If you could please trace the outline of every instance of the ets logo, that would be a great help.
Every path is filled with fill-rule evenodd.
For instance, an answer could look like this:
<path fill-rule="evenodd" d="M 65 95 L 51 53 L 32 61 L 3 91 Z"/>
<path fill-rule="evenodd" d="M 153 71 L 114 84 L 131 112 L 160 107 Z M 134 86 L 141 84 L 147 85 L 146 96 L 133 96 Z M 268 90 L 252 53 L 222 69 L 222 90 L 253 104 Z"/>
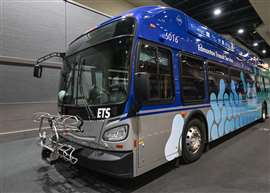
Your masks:
<path fill-rule="evenodd" d="M 111 108 L 98 108 L 97 113 L 97 118 L 109 118 L 110 116 L 110 114 Z"/>

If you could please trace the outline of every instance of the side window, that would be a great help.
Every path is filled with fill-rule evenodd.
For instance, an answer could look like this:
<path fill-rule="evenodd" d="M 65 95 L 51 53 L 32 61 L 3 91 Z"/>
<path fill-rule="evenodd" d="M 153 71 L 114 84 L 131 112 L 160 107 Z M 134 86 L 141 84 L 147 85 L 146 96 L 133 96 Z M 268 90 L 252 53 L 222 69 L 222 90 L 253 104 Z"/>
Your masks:
<path fill-rule="evenodd" d="M 241 78 L 241 71 L 237 69 L 231 69 L 230 72 L 231 81 L 235 82 L 234 83 L 235 90 L 238 95 L 241 94 L 243 96 L 245 96 L 244 84 L 242 79 Z"/>
<path fill-rule="evenodd" d="M 212 62 L 208 62 L 208 75 L 209 95 L 210 97 L 211 93 L 215 93 L 217 97 L 221 88 L 220 87 L 220 80 L 224 80 L 225 85 L 224 86 L 224 92 L 228 93 L 228 95 L 230 91 L 230 87 L 228 79 L 228 68 L 224 66 Z"/>
<path fill-rule="evenodd" d="M 173 84 L 172 68 L 171 59 L 171 55 L 170 51 L 167 50 L 162 48 L 159 48 L 158 51 L 158 61 L 159 71 L 160 89 L 160 98 L 163 99 L 169 99 L 173 98 L 174 89 Z"/>
<path fill-rule="evenodd" d="M 253 89 L 254 87 L 253 88 L 255 80 L 255 79 L 254 75 L 249 72 L 245 72 L 246 83 L 247 87 L 247 91 L 246 95 L 247 93 L 247 98 L 254 98 L 256 96 L 255 93 L 255 89 Z"/>
<path fill-rule="evenodd" d="M 257 75 L 256 78 L 256 91 L 257 93 L 262 92 L 264 91 L 264 87 L 262 79 L 262 77 Z"/>
<path fill-rule="evenodd" d="M 149 44 L 144 44 L 140 46 L 142 47 L 141 48 L 139 58 L 138 68 L 138 72 L 147 72 L 151 74 L 155 74 L 157 71 L 157 61 L 156 48 L 148 45 Z"/>
<path fill-rule="evenodd" d="M 169 50 L 162 48 L 153 46 L 146 43 L 145 43 L 141 45 L 141 49 L 139 54 L 139 58 L 137 70 L 139 72 L 145 72 L 149 73 L 150 77 L 150 89 L 149 94 L 150 92 L 149 102 L 161 101 L 165 101 L 170 100 L 174 97 L 174 92 L 172 70 L 171 54 Z"/>
<path fill-rule="evenodd" d="M 202 60 L 188 55 L 182 54 L 181 57 L 181 79 L 182 97 L 184 104 L 202 103 L 204 102 L 205 94 L 204 84 L 205 80 L 204 71 L 204 61 Z"/>
<path fill-rule="evenodd" d="M 263 89 L 264 92 L 266 92 L 265 77 L 262 77 Z"/>
<path fill-rule="evenodd" d="M 270 82 L 268 78 L 266 77 L 264 77 L 265 87 L 266 92 L 269 93 L 270 91 Z"/>
<path fill-rule="evenodd" d="M 254 81 L 254 76 L 251 74 L 247 72 L 245 72 L 246 83 L 249 84 L 249 87 L 252 87 L 254 83 L 255 79 Z"/>

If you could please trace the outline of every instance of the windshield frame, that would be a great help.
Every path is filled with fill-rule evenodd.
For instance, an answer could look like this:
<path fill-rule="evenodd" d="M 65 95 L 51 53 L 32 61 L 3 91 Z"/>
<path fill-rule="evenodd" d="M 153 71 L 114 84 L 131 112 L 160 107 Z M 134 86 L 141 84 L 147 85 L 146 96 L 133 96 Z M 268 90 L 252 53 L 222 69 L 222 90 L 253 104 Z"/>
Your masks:
<path fill-rule="evenodd" d="M 105 43 L 112 40 L 121 38 L 126 37 L 131 37 L 133 38 L 131 46 L 132 48 L 134 41 L 134 36 L 136 35 L 132 34 L 125 34 L 127 35 L 123 35 L 115 36 L 111 38 L 109 38 L 105 40 L 99 42 L 95 44 L 93 44 L 90 46 L 82 49 L 75 52 L 71 52 L 73 53 L 64 57 L 66 58 L 63 58 L 63 61 L 67 61 L 65 60 L 75 55 L 88 49 L 94 47 Z"/>
<path fill-rule="evenodd" d="M 133 55 L 134 51 L 136 51 L 135 45 L 134 45 L 136 41 L 135 38 L 137 30 L 137 21 L 135 17 L 131 17 L 134 21 L 134 28 L 132 34 L 126 34 L 115 36 L 112 37 L 98 42 L 94 44 L 88 44 L 90 45 L 84 48 L 66 55 L 63 59 L 64 66 L 69 65 L 68 63 L 68 59 L 79 53 L 83 52 L 86 50 L 96 46 L 101 45 L 105 43 L 116 39 L 124 38 L 131 38 L 130 49 L 130 50 L 127 68 L 128 66 L 128 72 L 127 91 L 126 89 L 127 94 L 126 99 L 118 102 L 113 102 L 106 104 L 89 104 L 87 101 L 87 106 L 97 107 L 100 106 L 109 106 L 122 105 L 127 103 L 130 94 L 130 90 L 132 81 L 132 75 Z M 68 86 L 71 82 L 74 77 L 71 78 L 71 81 L 65 80 L 66 81 L 61 80 L 63 79 L 63 74 L 65 74 L 68 72 L 64 72 L 64 68 L 62 68 L 61 73 L 61 78 L 60 82 L 63 81 L 63 90 L 67 90 L 69 86 Z M 81 103 L 79 104 L 75 102 L 76 103 L 66 103 L 62 101 L 63 102 L 57 102 L 61 105 L 70 106 L 83 107 L 86 105 Z M 99 27 L 89 32 L 91 32 L 97 30 L 119 21 L 124 18 L 120 18 L 116 20 L 115 20 L 111 23 L 106 24 Z M 87 34 L 87 33 L 80 36 L 75 40 L 71 43 L 73 43 L 78 40 L 82 37 Z M 73 66 L 71 70 L 72 71 L 74 71 L 72 76 L 74 76 L 75 70 Z M 73 84 L 73 86 L 71 86 L 72 91 L 73 90 L 75 89 Z M 61 87 L 59 90 L 60 91 Z"/>
<path fill-rule="evenodd" d="M 135 36 L 137 32 L 138 23 L 136 17 L 129 16 L 127 17 L 121 17 L 117 19 L 115 19 L 111 22 L 104 24 L 106 25 L 101 25 L 81 35 L 69 44 L 69 46 L 65 56 L 65 58 L 71 56 L 88 48 L 104 43 L 104 42 L 112 40 L 112 39 L 124 37 L 126 36 L 135 37 Z M 88 46 L 80 50 L 74 51 L 76 52 L 71 51 L 75 45 L 76 43 L 80 42 L 83 38 L 87 36 L 91 36 L 91 33 L 95 33 L 105 28 L 113 25 L 120 21 L 124 21 L 129 19 L 132 19 L 134 27 L 132 32 L 130 33 L 122 34 L 114 36 L 112 36 L 101 41 L 96 42 L 93 44 L 88 44 L 92 46 Z M 90 41 L 91 39 L 92 38 L 88 39 Z"/>

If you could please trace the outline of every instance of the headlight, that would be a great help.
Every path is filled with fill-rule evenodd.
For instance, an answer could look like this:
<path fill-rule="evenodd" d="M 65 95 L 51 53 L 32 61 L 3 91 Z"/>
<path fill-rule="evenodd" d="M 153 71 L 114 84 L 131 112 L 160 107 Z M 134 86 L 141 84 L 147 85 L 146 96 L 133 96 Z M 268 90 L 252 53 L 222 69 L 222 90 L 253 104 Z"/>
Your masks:
<path fill-rule="evenodd" d="M 107 141 L 111 141 L 115 142 L 116 141 L 120 141 L 126 139 L 126 138 L 128 134 L 128 125 L 121 125 L 123 126 L 116 127 L 108 130 L 104 132 L 103 137 L 103 139 Z"/>

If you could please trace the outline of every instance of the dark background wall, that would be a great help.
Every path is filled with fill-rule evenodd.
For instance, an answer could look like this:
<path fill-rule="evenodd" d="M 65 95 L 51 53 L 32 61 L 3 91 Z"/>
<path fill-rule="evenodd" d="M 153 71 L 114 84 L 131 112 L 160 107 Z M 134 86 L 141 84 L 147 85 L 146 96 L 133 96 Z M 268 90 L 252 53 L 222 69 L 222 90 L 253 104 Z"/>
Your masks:
<path fill-rule="evenodd" d="M 49 101 L 56 100 L 56 96 L 59 79 L 59 69 L 44 69 L 43 78 L 39 80 L 32 78 L 32 65 L 37 58 L 53 51 L 65 51 L 68 44 L 70 42 L 79 35 L 103 21 L 109 18 L 108 16 L 73 4 L 62 0 L 49 0 L 43 1 L 31 0 L 0 0 L 0 103 L 29 102 Z M 57 62 L 61 67 L 61 61 L 54 60 L 50 62 Z"/>

